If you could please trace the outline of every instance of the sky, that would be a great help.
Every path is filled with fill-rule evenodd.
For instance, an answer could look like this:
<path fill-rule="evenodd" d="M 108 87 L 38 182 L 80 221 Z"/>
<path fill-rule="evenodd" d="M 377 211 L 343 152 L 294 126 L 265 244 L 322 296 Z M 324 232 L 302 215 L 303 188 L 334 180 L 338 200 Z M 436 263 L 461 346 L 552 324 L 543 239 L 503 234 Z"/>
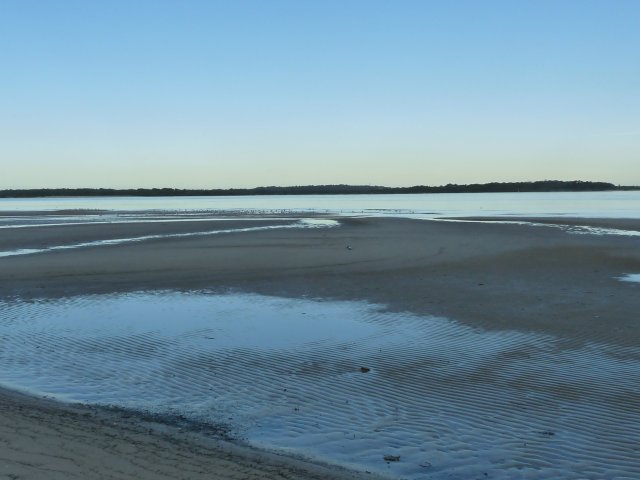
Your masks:
<path fill-rule="evenodd" d="M 343 184 L 403 186 L 577 178 L 640 186 L 640 0 L 427 1 L 389 0 L 232 0 L 224 1 L 168 0 L 85 1 L 0 0 L 0 188 L 114 187 L 232 188 L 271 185 Z"/>

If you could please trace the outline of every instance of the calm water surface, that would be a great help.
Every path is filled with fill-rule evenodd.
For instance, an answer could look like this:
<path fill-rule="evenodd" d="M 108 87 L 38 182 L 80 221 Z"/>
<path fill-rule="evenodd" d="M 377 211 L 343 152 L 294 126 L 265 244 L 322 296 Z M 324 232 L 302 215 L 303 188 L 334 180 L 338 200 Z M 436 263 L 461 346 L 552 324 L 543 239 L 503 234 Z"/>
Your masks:
<path fill-rule="evenodd" d="M 160 210 L 185 211 L 274 211 L 283 212 L 312 211 L 328 213 L 423 216 L 421 217 L 444 216 L 497 215 L 566 216 L 619 218 L 640 218 L 640 191 L 628 192 L 595 192 L 436 194 L 374 195 L 326 195 L 270 196 L 196 197 L 104 197 L 98 198 L 90 197 L 18 199 L 0 199 L 0 211 L 43 211 L 83 209 L 122 211 Z"/>

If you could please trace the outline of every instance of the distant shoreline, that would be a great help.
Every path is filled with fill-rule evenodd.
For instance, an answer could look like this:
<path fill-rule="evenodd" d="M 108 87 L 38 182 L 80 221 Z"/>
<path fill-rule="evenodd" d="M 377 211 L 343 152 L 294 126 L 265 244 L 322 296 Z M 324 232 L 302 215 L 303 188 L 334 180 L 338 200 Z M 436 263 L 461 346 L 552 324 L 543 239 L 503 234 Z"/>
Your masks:
<path fill-rule="evenodd" d="M 528 192 L 569 192 L 592 191 L 623 191 L 640 190 L 640 186 L 618 186 L 606 182 L 545 180 L 532 182 L 495 182 L 480 184 L 449 184 L 441 186 L 428 186 L 420 185 L 408 187 L 393 187 L 362 185 L 318 185 L 296 186 L 270 186 L 250 188 L 210 189 L 141 188 L 133 189 L 91 188 L 54 188 L 32 189 L 10 189 L 0 190 L 0 198 L 74 197 L 137 196 L 143 197 L 190 196 L 247 196 L 290 195 L 317 195 L 396 194 L 447 193 L 505 193 Z"/>

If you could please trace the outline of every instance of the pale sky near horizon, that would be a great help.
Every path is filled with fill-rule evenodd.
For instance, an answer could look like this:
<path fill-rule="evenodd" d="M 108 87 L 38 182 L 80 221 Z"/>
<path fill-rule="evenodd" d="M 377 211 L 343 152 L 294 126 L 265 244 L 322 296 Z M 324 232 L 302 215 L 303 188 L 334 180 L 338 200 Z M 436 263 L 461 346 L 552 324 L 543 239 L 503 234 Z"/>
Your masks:
<path fill-rule="evenodd" d="M 469 1 L 283 0 L 176 1 L 158 0 L 68 1 L 0 0 L 0 188 L 83 187 L 149 187 L 212 188 L 347 183 L 397 186 L 559 179 L 599 180 L 640 186 L 640 0 Z"/>

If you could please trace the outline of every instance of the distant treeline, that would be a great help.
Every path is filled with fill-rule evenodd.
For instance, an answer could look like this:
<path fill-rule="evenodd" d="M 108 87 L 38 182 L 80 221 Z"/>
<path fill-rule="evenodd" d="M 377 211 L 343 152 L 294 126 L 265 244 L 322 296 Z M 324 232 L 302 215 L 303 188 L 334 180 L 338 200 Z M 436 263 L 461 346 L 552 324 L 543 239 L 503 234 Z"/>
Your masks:
<path fill-rule="evenodd" d="M 386 187 L 382 186 L 332 185 L 287 186 L 285 187 L 271 186 L 242 189 L 185 189 L 163 188 L 113 189 L 98 188 L 25 189 L 0 190 L 0 197 L 6 198 L 61 197 L 131 196 L 155 197 L 160 196 L 229 196 L 252 195 L 311 195 L 354 194 L 404 194 L 427 193 L 480 193 L 503 192 L 540 192 L 587 191 L 640 190 L 639 186 L 616 186 L 610 183 L 602 182 L 545 180 L 532 182 L 511 182 L 457 185 L 459 184 L 449 184 L 441 186 Z"/>

